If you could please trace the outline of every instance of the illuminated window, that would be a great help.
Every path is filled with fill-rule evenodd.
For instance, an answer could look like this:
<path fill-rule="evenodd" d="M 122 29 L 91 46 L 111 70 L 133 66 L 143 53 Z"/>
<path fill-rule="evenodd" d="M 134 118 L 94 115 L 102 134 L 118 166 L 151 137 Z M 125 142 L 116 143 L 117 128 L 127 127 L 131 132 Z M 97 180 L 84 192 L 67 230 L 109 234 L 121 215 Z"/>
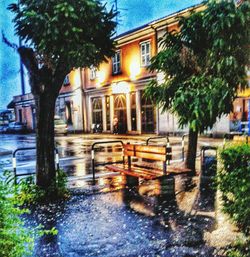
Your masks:
<path fill-rule="evenodd" d="M 113 58 L 112 56 L 112 70 L 113 74 L 117 74 L 121 72 L 121 58 L 120 51 L 117 51 L 114 56 Z"/>
<path fill-rule="evenodd" d="M 66 75 L 66 76 L 63 83 L 64 86 L 69 86 L 70 84 L 69 75 Z"/>
<path fill-rule="evenodd" d="M 90 80 L 92 80 L 96 79 L 97 75 L 96 73 L 97 71 L 96 67 L 92 66 L 90 68 Z"/>
<path fill-rule="evenodd" d="M 145 41 L 147 42 L 142 42 L 140 46 L 141 52 L 141 66 L 148 66 L 150 64 L 151 54 L 151 46 L 149 41 Z"/>

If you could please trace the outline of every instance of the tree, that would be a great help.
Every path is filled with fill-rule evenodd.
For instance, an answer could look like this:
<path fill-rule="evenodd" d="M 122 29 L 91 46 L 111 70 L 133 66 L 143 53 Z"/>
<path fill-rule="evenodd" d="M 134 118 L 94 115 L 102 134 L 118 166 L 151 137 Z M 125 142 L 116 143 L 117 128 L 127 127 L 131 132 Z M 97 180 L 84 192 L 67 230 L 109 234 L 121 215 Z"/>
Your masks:
<path fill-rule="evenodd" d="M 45 189 L 49 187 L 56 175 L 54 157 L 54 116 L 55 102 L 65 77 L 73 68 L 82 67 L 98 66 L 100 62 L 104 61 L 114 53 L 114 43 L 112 38 L 116 24 L 113 20 L 116 14 L 112 10 L 108 12 L 105 7 L 99 1 L 91 0 L 47 0 L 43 1 L 29 0 L 20 0 L 18 4 L 12 4 L 8 7 L 15 15 L 14 20 L 16 33 L 26 45 L 18 48 L 21 59 L 28 71 L 29 75 L 31 90 L 35 99 L 37 119 L 36 136 L 37 160 L 36 173 L 38 186 Z"/>
<path fill-rule="evenodd" d="M 249 3 L 244 3 L 237 7 L 233 1 L 221 0 L 223 1 L 209 1 L 206 6 L 206 10 L 199 12 L 191 12 L 189 17 L 185 18 L 179 18 L 179 31 L 167 32 L 161 40 L 163 50 L 153 57 L 151 61 L 150 70 L 164 73 L 165 78 L 163 82 L 157 81 L 156 79 L 150 82 L 146 89 L 146 95 L 152 99 L 164 111 L 168 110 L 177 115 L 180 127 L 189 125 L 189 139 L 186 166 L 195 172 L 195 161 L 196 157 L 198 133 L 203 132 L 204 130 L 213 126 L 217 119 L 231 111 L 233 101 L 236 97 L 239 88 L 243 89 L 246 85 L 246 66 L 249 65 L 249 49 L 250 7 Z"/>

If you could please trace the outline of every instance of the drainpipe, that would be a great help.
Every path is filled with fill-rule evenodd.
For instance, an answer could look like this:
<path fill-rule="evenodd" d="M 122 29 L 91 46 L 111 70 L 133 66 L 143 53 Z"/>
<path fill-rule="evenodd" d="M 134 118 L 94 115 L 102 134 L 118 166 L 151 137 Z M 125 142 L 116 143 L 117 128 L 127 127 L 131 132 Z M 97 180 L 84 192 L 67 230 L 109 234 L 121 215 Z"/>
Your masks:
<path fill-rule="evenodd" d="M 155 49 L 154 54 L 155 56 L 158 52 L 158 36 L 157 29 L 152 25 L 149 26 L 154 30 L 155 34 L 154 32 L 155 45 Z"/>
<path fill-rule="evenodd" d="M 85 69 L 81 68 L 80 69 L 80 73 L 81 85 L 82 101 L 82 116 L 83 128 L 83 132 L 87 132 L 87 117 L 86 102 L 85 85 L 86 81 L 85 76 Z M 83 73 L 84 71 L 84 75 Z"/>
<path fill-rule="evenodd" d="M 154 30 L 155 34 L 154 32 L 155 47 L 154 55 L 157 55 L 158 51 L 158 35 L 157 30 L 153 25 L 149 26 Z M 159 115 L 160 117 L 159 112 L 159 108 L 157 108 L 156 118 L 157 120 L 156 134 L 159 134 L 159 119 L 160 121 Z"/>

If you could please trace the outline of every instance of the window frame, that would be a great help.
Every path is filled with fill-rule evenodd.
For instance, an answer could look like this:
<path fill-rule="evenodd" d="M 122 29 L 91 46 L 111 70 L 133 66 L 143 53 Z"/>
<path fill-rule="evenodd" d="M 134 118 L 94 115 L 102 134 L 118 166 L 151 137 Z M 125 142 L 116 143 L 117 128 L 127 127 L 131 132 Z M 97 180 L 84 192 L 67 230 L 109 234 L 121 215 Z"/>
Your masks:
<path fill-rule="evenodd" d="M 117 50 L 119 51 L 116 51 L 114 56 L 112 58 L 112 74 L 120 74 L 121 72 L 121 50 Z M 117 57 L 119 54 L 119 61 L 117 61 Z"/>
<path fill-rule="evenodd" d="M 89 69 L 89 74 L 90 80 L 95 80 L 97 77 L 97 68 L 96 67 L 92 65 Z"/>
<path fill-rule="evenodd" d="M 148 67 L 150 64 L 150 60 L 152 56 L 151 51 L 151 40 L 145 40 L 147 41 L 140 42 L 140 57 L 141 67 Z M 145 53 L 143 53 L 143 49 L 142 51 L 143 45 L 145 48 Z M 148 52 L 146 51 L 147 49 L 146 45 L 149 45 Z M 147 57 L 149 57 L 148 60 L 147 62 Z M 144 57 L 144 62 L 143 60 Z"/>

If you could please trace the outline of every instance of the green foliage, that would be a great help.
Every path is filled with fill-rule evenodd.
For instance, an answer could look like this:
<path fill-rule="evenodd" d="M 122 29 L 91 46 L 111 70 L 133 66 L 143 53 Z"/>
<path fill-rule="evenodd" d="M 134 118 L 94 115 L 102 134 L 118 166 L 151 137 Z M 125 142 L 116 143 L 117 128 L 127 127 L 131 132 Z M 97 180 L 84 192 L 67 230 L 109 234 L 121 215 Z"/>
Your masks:
<path fill-rule="evenodd" d="M 112 11 L 107 11 L 100 1 L 88 0 L 52 0 L 48 1 L 26 0 L 20 0 L 18 4 L 13 3 L 8 7 L 15 14 L 14 21 L 16 34 L 27 44 L 31 46 L 40 57 L 42 62 L 46 62 L 55 67 L 59 65 L 66 65 L 68 73 L 74 67 L 84 67 L 92 65 L 98 65 L 105 57 L 113 55 L 113 42 L 112 38 L 116 24 L 113 20 L 115 13 Z"/>
<path fill-rule="evenodd" d="M 60 170 L 57 173 L 55 180 L 53 180 L 51 184 L 46 190 L 42 189 L 38 186 L 35 184 L 34 177 L 31 176 L 26 178 L 21 179 L 18 185 L 17 193 L 17 197 L 19 201 L 22 205 L 27 205 L 47 202 L 54 201 L 64 200 L 68 198 L 69 196 L 69 192 L 66 185 L 67 181 L 67 176 L 64 171 Z"/>
<path fill-rule="evenodd" d="M 249 238 L 248 240 L 242 241 L 243 240 L 239 240 L 226 252 L 226 256 L 229 257 L 250 257 L 250 251 L 249 247 L 250 243 Z"/>
<path fill-rule="evenodd" d="M 38 158 L 37 167 L 37 184 L 50 191 L 47 187 L 52 184 L 52 189 L 56 183 L 52 181 L 55 176 L 54 149 L 54 117 L 55 103 L 66 76 L 69 72 L 76 68 L 89 67 L 92 65 L 97 66 L 102 62 L 106 60 L 114 54 L 114 35 L 116 24 L 113 17 L 117 14 L 112 11 L 107 11 L 105 6 L 98 0 L 46 0 L 42 1 L 32 0 L 20 0 L 8 6 L 14 15 L 15 32 L 24 44 L 17 49 L 21 59 L 28 72 L 31 91 L 35 98 L 37 119 L 37 145 L 47 147 L 37 147 L 37 154 Z"/>
<path fill-rule="evenodd" d="M 33 251 L 35 239 L 44 235 L 57 235 L 58 231 L 54 228 L 49 230 L 45 230 L 41 225 L 35 228 L 25 228 L 24 223 L 20 216 L 30 211 L 26 208 L 23 208 L 25 204 L 35 203 L 34 200 L 38 200 L 38 196 L 35 196 L 35 190 L 28 190 L 29 186 L 33 187 L 32 179 L 28 178 L 26 184 L 23 180 L 20 184 L 15 185 L 14 180 L 13 173 L 9 172 L 4 172 L 4 176 L 0 178 L 0 257 L 20 257 L 31 256 Z M 66 175 L 60 174 L 58 179 L 62 185 Z M 25 196 L 25 190 L 29 193 Z M 42 194 L 43 197 L 46 194 Z M 62 193 L 66 191 L 62 191 Z"/>
<path fill-rule="evenodd" d="M 249 49 L 250 39 L 249 35 L 250 21 L 250 5 L 247 1 L 240 6 L 236 7 L 233 0 L 229 1 L 225 0 L 217 1 L 211 1 L 207 2 L 207 6 L 204 11 L 191 13 L 189 17 L 179 19 L 180 31 L 173 33 L 167 32 L 160 42 L 163 50 L 153 57 L 151 61 L 150 70 L 161 72 L 166 76 L 163 81 L 152 80 L 146 89 L 146 95 L 162 108 L 163 111 L 169 110 L 173 113 L 177 114 L 180 126 L 184 126 L 189 125 L 193 131 L 202 132 L 206 129 L 213 126 L 217 118 L 231 111 L 233 101 L 237 95 L 237 90 L 239 87 L 244 88 L 246 84 L 246 66 L 249 65 Z"/>
<path fill-rule="evenodd" d="M 243 145 L 231 146 L 223 150 L 220 154 L 223 166 L 223 169 L 218 173 L 217 178 L 218 187 L 222 193 L 223 206 L 223 210 L 228 213 L 232 220 L 238 224 L 248 236 L 250 232 L 250 146 L 246 144 L 241 144 Z"/>
<path fill-rule="evenodd" d="M 25 209 L 21 209 L 17 207 L 17 202 L 14 195 L 14 188 L 9 186 L 6 182 L 0 180 L 0 257 L 21 257 L 31 255 L 34 243 L 34 233 L 24 228 L 23 222 L 20 218 L 20 215 L 28 211 Z"/>

